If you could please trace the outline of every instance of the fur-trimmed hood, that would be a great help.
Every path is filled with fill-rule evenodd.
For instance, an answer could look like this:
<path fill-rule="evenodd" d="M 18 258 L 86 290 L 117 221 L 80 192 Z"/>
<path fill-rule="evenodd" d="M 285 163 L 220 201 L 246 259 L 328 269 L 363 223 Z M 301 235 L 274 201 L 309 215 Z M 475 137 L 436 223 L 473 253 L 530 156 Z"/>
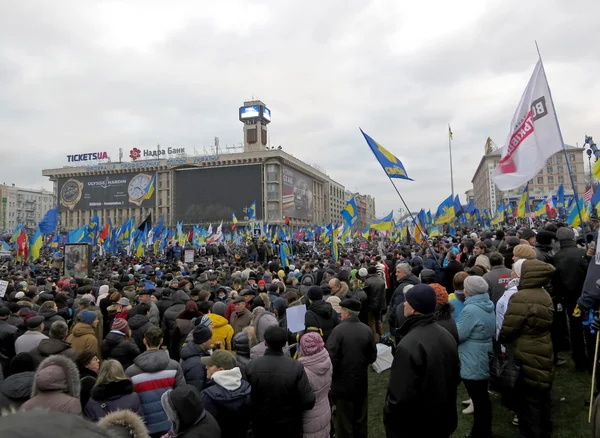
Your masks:
<path fill-rule="evenodd" d="M 98 427 L 111 432 L 111 436 L 120 436 L 136 438 L 148 438 L 149 435 L 145 426 L 143 419 L 135 413 L 129 410 L 120 410 L 111 413 L 102 418 L 97 424 Z"/>
<path fill-rule="evenodd" d="M 78 399 L 80 395 L 80 381 L 78 368 L 73 361 L 66 357 L 61 355 L 53 355 L 42 361 L 36 372 L 33 384 L 31 398 L 36 396 L 41 392 L 60 391 Z"/>

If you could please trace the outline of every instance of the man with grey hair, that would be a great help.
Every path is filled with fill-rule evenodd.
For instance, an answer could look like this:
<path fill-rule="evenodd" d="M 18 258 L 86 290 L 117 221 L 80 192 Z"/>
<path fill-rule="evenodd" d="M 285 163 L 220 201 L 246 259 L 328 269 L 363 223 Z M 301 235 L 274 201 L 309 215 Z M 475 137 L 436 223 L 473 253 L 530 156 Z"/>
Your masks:
<path fill-rule="evenodd" d="M 415 285 L 420 283 L 420 280 L 412 272 L 411 264 L 405 263 L 401 263 L 396 266 L 396 271 L 395 271 L 397 282 L 397 286 L 391 298 L 388 311 L 389 327 L 392 334 L 396 337 L 396 332 L 399 327 L 397 316 L 396 314 L 397 308 L 403 304 L 405 299 L 404 294 L 404 288 L 409 285 Z"/>
<path fill-rule="evenodd" d="M 76 360 L 77 353 L 72 349 L 70 344 L 65 341 L 69 333 L 68 327 L 66 323 L 62 321 L 55 321 L 51 326 L 49 332 L 49 339 L 42 340 L 37 347 L 31 350 L 30 353 L 38 364 L 49 356 L 59 354 L 67 357 L 72 360 Z"/>
<path fill-rule="evenodd" d="M 368 430 L 367 414 L 368 410 L 368 366 L 376 360 L 377 354 L 373 333 L 368 326 L 360 322 L 358 316 L 362 307 L 359 301 L 351 299 L 345 299 L 340 302 L 342 322 L 335 327 L 329 337 L 326 344 L 333 366 L 333 373 L 331 394 L 336 407 L 336 416 L 335 433 L 337 438 L 366 438 Z"/>

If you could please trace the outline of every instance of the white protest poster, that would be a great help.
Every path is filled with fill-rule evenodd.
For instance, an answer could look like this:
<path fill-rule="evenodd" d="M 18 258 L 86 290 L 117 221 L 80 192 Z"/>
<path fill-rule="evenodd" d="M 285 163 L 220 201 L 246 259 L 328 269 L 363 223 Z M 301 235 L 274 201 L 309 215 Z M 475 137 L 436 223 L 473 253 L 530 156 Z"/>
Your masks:
<path fill-rule="evenodd" d="M 184 263 L 193 263 L 194 259 L 194 250 L 192 249 L 186 249 L 184 253 Z"/>
<path fill-rule="evenodd" d="M 7 281 L 0 280 L 0 298 L 3 298 L 5 295 L 7 289 L 8 283 Z"/>
<path fill-rule="evenodd" d="M 288 307 L 286 310 L 287 326 L 288 330 L 292 333 L 297 333 L 301 331 L 305 330 L 305 323 L 306 305 L 299 305 L 301 306 Z"/>

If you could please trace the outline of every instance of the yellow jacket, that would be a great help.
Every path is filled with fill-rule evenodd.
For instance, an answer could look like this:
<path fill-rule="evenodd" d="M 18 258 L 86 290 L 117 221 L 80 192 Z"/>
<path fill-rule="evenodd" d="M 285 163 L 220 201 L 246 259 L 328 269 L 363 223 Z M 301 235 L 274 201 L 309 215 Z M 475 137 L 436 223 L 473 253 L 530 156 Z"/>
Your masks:
<path fill-rule="evenodd" d="M 215 342 L 222 342 L 223 347 L 227 350 L 232 351 L 232 339 L 234 335 L 234 330 L 232 327 L 224 317 L 214 313 L 211 313 L 207 315 L 211 320 L 213 324 L 212 341 Z"/>

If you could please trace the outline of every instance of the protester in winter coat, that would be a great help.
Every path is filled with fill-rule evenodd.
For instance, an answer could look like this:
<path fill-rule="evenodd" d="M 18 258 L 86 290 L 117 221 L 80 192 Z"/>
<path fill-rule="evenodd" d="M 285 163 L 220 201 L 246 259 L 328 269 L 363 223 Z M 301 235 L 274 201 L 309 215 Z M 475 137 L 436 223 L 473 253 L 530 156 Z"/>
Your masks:
<path fill-rule="evenodd" d="M 253 430 L 256 437 L 272 438 L 281 437 L 283 430 L 286 437 L 295 438 L 302 437 L 302 416 L 304 411 L 312 409 L 315 403 L 315 397 L 303 367 L 299 362 L 283 355 L 283 348 L 287 341 L 287 332 L 279 327 L 270 327 L 265 334 L 265 340 L 267 347 L 265 355 L 251 361 L 246 368 L 247 377 L 252 389 Z"/>
<path fill-rule="evenodd" d="M 512 264 L 511 278 L 512 277 L 503 295 L 501 296 L 496 305 L 496 339 L 499 339 L 500 333 L 508 306 L 511 298 L 518 291 L 518 287 L 520 280 L 522 265 L 525 260 L 521 259 Z"/>
<path fill-rule="evenodd" d="M 305 328 L 313 327 L 321 330 L 324 340 L 326 341 L 333 330 L 335 326 L 339 324 L 339 317 L 330 304 L 323 301 L 323 296 L 322 289 L 318 286 L 312 286 L 308 291 L 306 296 L 309 301 L 305 317 Z"/>
<path fill-rule="evenodd" d="M 241 332 L 235 335 L 232 340 L 232 348 L 236 358 L 237 364 L 241 372 L 244 379 L 247 380 L 245 371 L 247 366 L 250 362 L 251 347 L 250 346 L 250 337 L 248 332 L 251 328 L 250 327 L 245 329 Z"/>
<path fill-rule="evenodd" d="M 163 334 L 161 329 L 154 327 L 146 332 L 144 341 L 147 350 L 136 358 L 133 365 L 126 369 L 126 375 L 132 380 L 136 392 L 139 396 L 148 432 L 153 435 L 167 432 L 170 428 L 170 423 L 160 404 L 161 396 L 168 390 L 186 384 L 180 365 L 169 357 L 168 351 L 159 349 L 163 342 Z"/>
<path fill-rule="evenodd" d="M 202 364 L 201 357 L 210 356 L 210 348 L 212 344 L 212 332 L 210 328 L 202 324 L 198 324 L 193 330 L 193 342 L 187 342 L 183 347 L 181 351 L 181 366 L 185 379 L 186 383 L 190 384 L 196 387 L 199 391 L 203 390 L 207 382 L 206 375 L 206 367 Z"/>
<path fill-rule="evenodd" d="M 454 292 L 448 296 L 448 302 L 453 306 L 452 317 L 456 323 L 464 307 L 464 302 L 466 298 L 464 292 L 464 280 L 470 275 L 462 270 L 454 276 L 453 283 Z"/>
<path fill-rule="evenodd" d="M 143 303 L 137 306 L 138 310 L 136 314 L 131 317 L 127 322 L 131 331 L 131 336 L 135 343 L 141 351 L 145 351 L 144 340 L 144 336 L 147 330 L 154 326 L 150 321 L 148 316 L 150 308 L 147 303 Z"/>
<path fill-rule="evenodd" d="M 143 415 L 138 394 L 134 391 L 134 387 L 131 381 L 125 374 L 122 366 L 118 361 L 111 359 L 105 359 L 100 369 L 96 383 L 91 392 L 91 397 L 84 409 L 84 416 L 92 421 L 96 421 L 110 413 L 120 410 L 129 410 L 139 415 Z"/>
<path fill-rule="evenodd" d="M 78 415 L 74 415 L 53 411 L 37 410 L 30 412 L 21 412 L 10 415 L 0 421 L 0 436 L 18 438 L 43 436 L 45 438 L 80 437 L 91 438 L 108 438 L 107 433 L 96 425 L 84 419 Z M 111 434 L 109 438 L 115 438 Z"/>
<path fill-rule="evenodd" d="M 12 359 L 9 366 L 5 371 L 5 379 L 0 382 L 0 411 L 8 411 L 20 409 L 21 405 L 30 399 L 35 375 L 35 370 L 37 365 L 33 357 L 28 353 L 20 353 Z"/>
<path fill-rule="evenodd" d="M 202 399 L 205 408 L 217 421 L 221 430 L 221 436 L 225 438 L 245 438 L 250 427 L 252 418 L 251 411 L 251 387 L 246 381 L 242 380 L 242 374 L 237 364 L 235 356 L 227 350 L 217 350 L 211 356 L 200 359 L 207 369 L 207 378 L 215 383 L 202 391 Z"/>
<path fill-rule="evenodd" d="M 77 414 L 81 414 L 81 407 L 79 398 L 80 392 L 80 387 L 79 374 L 75 363 L 65 356 L 55 355 L 44 360 L 37 369 L 32 387 L 31 398 L 21 406 L 21 411 L 27 411 L 35 409 L 47 409 L 66 413 Z"/>
<path fill-rule="evenodd" d="M 435 272 L 435 282 L 440 282 L 443 278 L 442 265 L 442 261 L 440 257 L 434 252 L 428 246 L 425 251 L 425 256 L 423 262 L 423 269 L 429 269 Z"/>
<path fill-rule="evenodd" d="M 128 410 L 118 410 L 103 417 L 97 424 L 98 427 L 107 431 L 110 433 L 111 438 L 150 438 L 142 417 Z"/>
<path fill-rule="evenodd" d="M 112 321 L 111 330 L 103 342 L 101 348 L 103 359 L 113 359 L 119 362 L 126 368 L 133 364 L 136 357 L 140 354 L 140 350 L 136 344 L 131 338 L 130 328 L 125 320 L 119 318 Z"/>
<path fill-rule="evenodd" d="M 178 315 L 186 309 L 186 304 L 190 299 L 189 295 L 183 291 L 179 290 L 172 295 L 173 305 L 166 310 L 163 317 L 161 325 L 165 338 L 165 345 L 172 346 L 171 342 L 175 329 L 175 321 Z"/>
<path fill-rule="evenodd" d="M 171 338 L 171 345 L 169 349 L 172 357 L 175 361 L 180 359 L 181 349 L 186 340 L 187 336 L 192 332 L 195 327 L 195 320 L 201 318 L 202 314 L 199 312 L 197 302 L 190 300 L 186 302 L 185 309 L 178 315 L 175 321 L 174 326 L 173 334 Z"/>
<path fill-rule="evenodd" d="M 471 436 L 478 437 L 488 437 L 492 435 L 492 419 L 491 404 L 488 391 L 489 379 L 489 353 L 493 352 L 492 342 L 495 332 L 495 324 L 494 305 L 488 294 L 489 284 L 480 276 L 470 276 L 464 280 L 465 293 L 466 297 L 463 309 L 457 322 L 459 341 L 458 351 L 461 364 L 460 375 L 474 406 L 474 422 L 471 432 Z"/>
<path fill-rule="evenodd" d="M 230 324 L 234 330 L 234 334 L 241 332 L 244 328 L 250 325 L 252 318 L 252 313 L 247 309 L 246 304 L 246 300 L 242 297 L 238 297 L 232 301 L 234 302 L 235 310 L 231 315 Z"/>
<path fill-rule="evenodd" d="M 453 309 L 452 305 L 448 301 L 448 294 L 445 288 L 440 284 L 434 283 L 430 285 L 436 293 L 437 301 L 437 305 L 434 313 L 436 321 L 439 325 L 445 328 L 453 337 L 458 345 L 459 339 L 456 323 L 452 317 Z"/>
<path fill-rule="evenodd" d="M 68 334 L 68 328 L 66 323 L 62 321 L 57 321 L 53 323 L 49 333 L 49 339 L 42 340 L 39 345 L 30 352 L 38 365 L 40 363 L 46 358 L 52 355 L 59 354 L 63 355 L 74 361 L 76 358 L 77 354 L 65 340 Z"/>
<path fill-rule="evenodd" d="M 515 356 L 521 363 L 521 378 L 517 382 L 514 392 L 518 401 L 517 411 L 520 433 L 524 436 L 549 436 L 551 432 L 550 404 L 552 399 L 550 393 L 554 372 L 554 357 L 550 331 L 552 326 L 554 308 L 552 298 L 543 288 L 551 279 L 555 269 L 550 264 L 536 260 L 526 260 L 522 266 L 518 292 L 512 296 L 505 316 L 500 334 L 499 341 L 513 351 Z"/>
<path fill-rule="evenodd" d="M 268 312 L 262 307 L 259 307 L 253 310 L 253 319 L 251 323 L 252 330 L 247 331 L 251 336 L 251 344 L 256 344 L 251 346 L 250 357 L 251 359 L 255 359 L 264 355 L 267 348 L 265 344 L 265 340 L 264 336 L 266 331 L 271 327 L 278 326 L 278 322 L 276 318 L 272 313 Z M 284 348 L 284 354 L 289 356 L 289 350 L 286 345 Z M 255 338 L 253 343 L 252 341 L 254 337 Z"/>
<path fill-rule="evenodd" d="M 27 328 L 26 332 L 17 338 L 14 347 L 15 354 L 24 353 L 28 353 L 39 346 L 40 342 L 49 338 L 42 333 L 44 326 L 43 322 L 44 318 L 40 316 L 29 316 L 29 314 L 25 322 Z"/>
<path fill-rule="evenodd" d="M 67 340 L 76 352 L 89 351 L 101 358 L 101 354 L 98 342 L 95 333 L 95 329 L 99 322 L 96 313 L 91 311 L 83 311 L 78 314 L 80 322 L 76 323 L 72 331 Z"/>
<path fill-rule="evenodd" d="M 339 438 L 362 437 L 367 437 L 368 366 L 376 360 L 377 352 L 372 331 L 364 324 L 359 321 L 360 304 L 357 300 L 348 299 L 342 301 L 340 305 L 342 309 L 342 322 L 335 327 L 326 344 L 333 366 L 332 390 L 331 394 L 336 407 L 336 434 Z"/>
<path fill-rule="evenodd" d="M 324 347 L 324 343 L 322 337 L 317 333 L 312 332 L 304 334 L 300 340 L 300 345 L 301 353 L 298 360 L 303 365 L 312 389 L 315 395 L 315 406 L 309 411 L 305 411 L 303 415 L 303 438 L 329 438 L 330 434 L 331 420 L 331 410 L 328 397 L 330 388 L 331 388 L 333 368 L 328 352 Z"/>
<path fill-rule="evenodd" d="M 47 301 L 42 304 L 38 313 L 38 316 L 44 317 L 44 328 L 43 332 L 47 337 L 51 327 L 54 322 L 59 321 L 66 322 L 62 317 L 57 314 L 57 310 L 56 303 L 52 301 Z"/>
<path fill-rule="evenodd" d="M 496 304 L 504 292 L 511 278 L 511 270 L 505 267 L 503 256 L 498 252 L 492 252 L 489 256 L 491 266 L 491 270 L 483 276 L 489 286 L 489 294 L 495 306 Z"/>
<path fill-rule="evenodd" d="M 172 434 L 166 436 L 171 436 L 179 438 L 221 438 L 221 432 L 218 423 L 210 413 L 206 411 L 202 402 L 200 391 L 192 385 L 183 385 L 173 390 L 170 390 L 164 393 L 161 398 L 161 404 L 169 419 L 172 425 Z"/>
<path fill-rule="evenodd" d="M 384 408 L 384 424 L 388 438 L 409 437 L 449 437 L 457 427 L 456 398 L 459 381 L 459 361 L 456 343 L 448 331 L 436 323 L 434 314 L 437 303 L 436 293 L 430 285 L 421 284 L 413 287 L 405 293 L 405 302 L 403 308 L 406 320 L 400 331 L 401 339 L 396 348 Z M 435 418 L 431 418 L 431 412 L 435 412 Z"/>
<path fill-rule="evenodd" d="M 214 343 L 220 343 L 224 349 L 231 351 L 232 347 L 231 342 L 234 335 L 234 330 L 227 320 L 224 316 L 226 306 L 223 303 L 217 302 L 213 304 L 211 312 L 208 316 L 212 322 L 213 327 L 212 330 L 212 339 Z"/>
<path fill-rule="evenodd" d="M 162 292 L 159 300 L 156 304 L 159 310 L 159 314 L 161 325 L 164 318 L 164 314 L 168 308 L 169 308 L 173 305 L 173 301 L 171 297 L 175 291 L 175 290 L 168 287 L 165 287 Z"/>
<path fill-rule="evenodd" d="M 364 290 L 368 297 L 367 305 L 368 313 L 368 323 L 377 341 L 383 333 L 383 327 L 381 321 L 381 312 L 386 308 L 385 295 L 385 280 L 377 274 L 377 269 L 375 266 L 371 266 L 367 269 L 368 275 L 364 283 Z"/>
<path fill-rule="evenodd" d="M 453 280 L 454 276 L 459 272 L 463 271 L 463 264 L 456 260 L 457 256 L 456 252 L 450 250 L 447 255 L 445 259 L 449 261 L 443 270 L 443 280 L 442 284 L 445 288 L 448 294 L 454 293 Z"/>

